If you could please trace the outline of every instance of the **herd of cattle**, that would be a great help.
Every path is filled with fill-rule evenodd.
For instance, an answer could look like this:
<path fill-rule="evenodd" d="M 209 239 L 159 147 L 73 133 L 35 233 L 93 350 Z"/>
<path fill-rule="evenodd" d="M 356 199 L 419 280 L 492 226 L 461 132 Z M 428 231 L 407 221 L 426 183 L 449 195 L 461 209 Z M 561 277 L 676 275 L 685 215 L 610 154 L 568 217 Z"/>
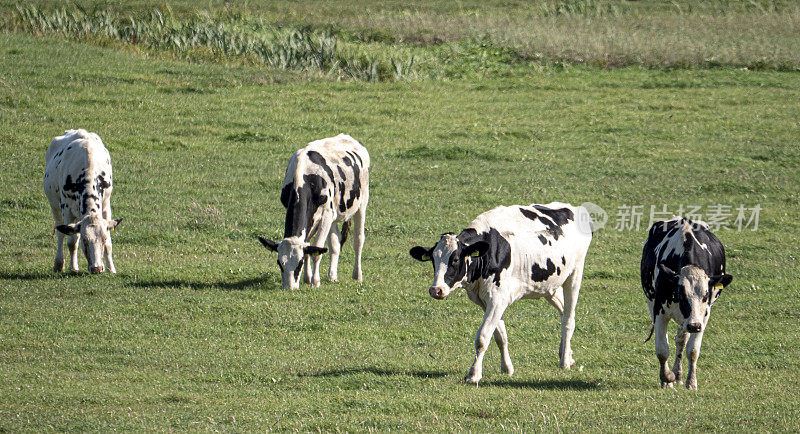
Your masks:
<path fill-rule="evenodd" d="M 501 206 L 481 214 L 461 233 L 444 233 L 432 247 L 415 246 L 409 253 L 416 260 L 433 263 L 434 280 L 428 291 L 432 298 L 443 299 L 454 290 L 463 287 L 470 300 L 484 309 L 484 317 L 475 337 L 475 359 L 465 380 L 477 384 L 482 376 L 482 360 L 493 335 L 501 353 L 501 371 L 513 374 L 503 313 L 510 304 L 522 298 L 545 298 L 561 314 L 560 368 L 569 369 L 575 365 L 570 342 L 575 326 L 575 313 L 586 255 L 593 235 L 592 221 L 586 208 L 555 202 L 543 205 Z M 280 242 L 258 237 L 263 246 L 277 253 L 283 288 L 298 288 L 301 272 L 306 283 L 319 286 L 321 256 L 330 250 L 329 280 L 338 280 L 338 259 L 352 222 L 355 257 L 353 279 L 362 281 L 361 259 L 366 209 L 369 198 L 369 153 L 358 141 L 344 134 L 315 141 L 291 155 L 279 197 L 286 210 L 284 237 Z M 712 305 L 733 277 L 725 272 L 725 251 L 721 243 L 704 222 L 677 217 L 656 223 L 650 228 L 641 259 L 641 279 L 653 325 L 662 388 L 682 383 L 682 357 L 685 349 L 689 359 L 686 388 L 697 389 L 696 362 Z M 54 139 L 47 150 L 44 187 L 58 235 L 54 271 L 64 271 L 63 240 L 66 234 L 71 270 L 78 271 L 77 247 L 79 240 L 91 273 L 116 272 L 112 257 L 111 233 L 123 219 L 112 219 L 110 201 L 113 185 L 110 155 L 98 135 L 82 130 L 69 130 Z M 667 327 L 670 318 L 678 323 L 675 363 L 670 370 Z"/>

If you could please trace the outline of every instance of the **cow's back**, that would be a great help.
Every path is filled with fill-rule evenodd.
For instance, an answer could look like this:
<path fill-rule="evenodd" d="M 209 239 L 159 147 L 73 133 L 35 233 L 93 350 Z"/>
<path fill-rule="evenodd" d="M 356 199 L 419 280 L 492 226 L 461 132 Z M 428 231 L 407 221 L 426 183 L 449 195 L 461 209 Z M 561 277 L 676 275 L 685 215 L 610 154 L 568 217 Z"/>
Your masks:
<path fill-rule="evenodd" d="M 99 184 L 106 196 L 111 194 L 113 176 L 109 153 L 98 135 L 82 129 L 67 130 L 64 134 L 53 139 L 46 153 L 46 167 L 43 185 L 45 193 L 52 206 L 58 207 L 64 190 L 72 189 L 66 197 L 73 201 L 77 201 L 86 185 Z"/>
<path fill-rule="evenodd" d="M 303 175 L 311 173 L 319 174 L 336 175 L 333 171 L 338 163 L 345 163 L 346 159 L 359 164 L 359 169 L 368 172 L 370 164 L 370 158 L 366 148 L 359 142 L 344 133 L 334 137 L 312 141 L 307 146 L 296 151 L 289 159 L 284 177 L 283 186 L 290 185 Z M 316 163 L 314 153 L 324 158 L 331 172 L 327 171 Z"/>
<path fill-rule="evenodd" d="M 341 134 L 337 136 L 310 142 L 307 146 L 295 152 L 289 160 L 282 187 L 281 201 L 288 212 L 295 212 L 290 209 L 294 190 L 297 196 L 295 200 L 303 200 L 300 196 L 305 194 L 320 198 L 330 202 L 338 220 L 347 220 L 359 209 L 367 204 L 368 196 L 370 157 L 365 147 L 348 135 Z M 314 214 L 316 209 L 323 204 L 317 204 L 303 212 Z M 300 188 L 309 181 L 313 183 L 311 188 Z"/>
<path fill-rule="evenodd" d="M 585 208 L 564 203 L 555 202 L 543 205 L 537 204 L 526 206 L 501 206 L 481 214 L 469 225 L 479 233 L 488 232 L 494 230 L 510 244 L 510 257 L 509 266 L 502 274 L 512 274 L 515 280 L 527 282 L 529 287 L 537 287 L 536 292 L 547 292 L 562 285 L 565 280 L 574 270 L 576 266 L 582 266 L 592 238 L 589 213 Z"/>

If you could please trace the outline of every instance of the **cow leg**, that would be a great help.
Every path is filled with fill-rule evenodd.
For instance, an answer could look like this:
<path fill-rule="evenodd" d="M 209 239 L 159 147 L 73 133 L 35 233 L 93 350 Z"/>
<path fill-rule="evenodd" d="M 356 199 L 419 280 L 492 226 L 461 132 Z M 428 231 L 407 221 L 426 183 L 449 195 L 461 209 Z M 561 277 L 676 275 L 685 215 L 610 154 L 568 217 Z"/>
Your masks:
<path fill-rule="evenodd" d="M 112 248 L 111 241 L 110 238 L 105 250 L 105 260 L 108 272 L 113 274 L 117 273 L 113 262 L 112 253 Z M 111 214 L 110 199 L 110 191 L 106 191 L 103 200 L 103 209 L 102 213 L 105 220 L 111 220 L 112 212 Z"/>
<path fill-rule="evenodd" d="M 355 253 L 355 261 L 353 273 L 353 279 L 359 282 L 363 280 L 361 262 L 362 253 L 365 237 L 365 225 L 366 201 L 364 201 L 359 209 L 352 218 L 353 224 L 353 242 Z"/>
<path fill-rule="evenodd" d="M 69 250 L 70 258 L 70 269 L 74 271 L 79 271 L 78 258 L 78 244 L 81 235 L 77 234 L 67 236 L 67 245 Z"/>
<path fill-rule="evenodd" d="M 80 234 L 67 235 L 67 245 L 70 256 L 70 269 L 74 271 L 79 271 L 78 260 L 78 254 L 77 250 Z M 61 218 L 62 224 L 69 224 L 74 221 L 72 213 L 67 209 L 61 211 Z M 59 239 L 63 241 L 63 234 Z M 57 261 L 59 257 L 59 253 L 57 251 Z M 63 250 L 61 255 L 63 263 Z M 61 244 L 59 243 L 59 249 Z"/>
<path fill-rule="evenodd" d="M 303 282 L 311 285 L 312 279 L 312 270 L 311 259 L 310 255 L 305 255 L 303 259 L 303 272 L 302 270 L 303 278 Z"/>
<path fill-rule="evenodd" d="M 688 372 L 686 384 L 686 388 L 692 390 L 697 390 L 696 367 L 696 363 L 699 356 L 703 336 L 703 332 L 689 334 L 686 351 L 689 362 Z"/>
<path fill-rule="evenodd" d="M 482 362 L 490 340 L 502 318 L 503 313 L 507 306 L 507 302 L 489 299 L 482 323 L 476 334 L 475 345 L 476 355 L 475 360 L 464 381 L 478 385 L 478 383 L 482 377 Z"/>
<path fill-rule="evenodd" d="M 682 384 L 682 360 L 684 349 L 686 343 L 687 333 L 683 327 L 679 327 L 675 338 L 676 348 L 676 352 L 675 359 L 672 370 L 675 376 L 675 382 L 678 384 Z"/>
<path fill-rule="evenodd" d="M 54 229 L 57 237 L 56 254 L 54 261 L 53 271 L 57 272 L 62 272 L 64 269 L 63 246 L 64 234 Z M 54 227 L 62 224 L 62 218 L 60 210 L 55 207 L 51 203 L 51 211 L 53 216 L 54 222 Z"/>
<path fill-rule="evenodd" d="M 494 333 L 495 341 L 501 352 L 501 372 L 508 374 L 510 377 L 514 372 L 514 368 L 510 356 L 508 348 L 508 340 L 504 322 L 501 318 L 497 323 L 497 327 Z"/>
<path fill-rule="evenodd" d="M 495 341 L 501 352 L 501 371 L 509 375 L 513 375 L 514 370 L 508 350 L 508 341 L 504 321 L 501 319 L 498 323 L 496 330 L 494 332 Z M 476 292 L 468 291 L 468 295 L 471 301 L 480 306 L 483 311 L 486 312 L 486 305 Z"/>
<path fill-rule="evenodd" d="M 330 281 L 334 282 L 338 282 L 338 264 L 341 247 L 341 235 L 338 228 L 338 226 L 335 221 L 331 226 L 330 233 L 328 239 L 328 243 L 330 251 L 330 264 L 328 276 Z"/>
<path fill-rule="evenodd" d="M 112 253 L 112 247 L 111 240 L 109 240 L 105 247 L 105 260 L 108 272 L 112 274 L 116 274 L 116 270 L 113 262 Z"/>
<path fill-rule="evenodd" d="M 325 213 L 322 216 L 316 237 L 312 245 L 316 247 L 323 247 L 327 239 L 332 226 L 335 225 L 333 218 L 330 214 Z M 312 270 L 311 287 L 319 287 L 321 280 L 319 269 L 322 258 L 322 255 L 313 255 L 311 259 L 313 266 Z"/>
<path fill-rule="evenodd" d="M 659 375 L 662 388 L 672 388 L 675 380 L 675 374 L 668 368 L 669 346 L 667 335 L 667 326 L 669 318 L 662 314 L 658 314 L 654 321 L 654 338 L 656 350 L 656 354 L 659 361 Z"/>
<path fill-rule="evenodd" d="M 560 367 L 563 369 L 571 369 L 576 364 L 572 356 L 571 343 L 571 338 L 573 334 L 575 326 L 575 311 L 582 279 L 583 267 L 583 263 L 579 263 L 576 267 L 572 274 L 565 282 L 563 286 L 564 311 L 561 317 L 562 321 L 561 333 L 560 356 Z"/>

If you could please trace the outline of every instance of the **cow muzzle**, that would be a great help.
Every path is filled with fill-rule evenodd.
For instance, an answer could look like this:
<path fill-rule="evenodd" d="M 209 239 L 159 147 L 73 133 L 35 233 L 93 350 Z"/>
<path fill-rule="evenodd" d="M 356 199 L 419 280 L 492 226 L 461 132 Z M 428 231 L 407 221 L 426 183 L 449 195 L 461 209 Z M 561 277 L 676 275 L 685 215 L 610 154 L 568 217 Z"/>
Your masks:
<path fill-rule="evenodd" d="M 90 268 L 90 273 L 93 274 L 99 274 L 103 272 L 104 271 L 104 267 L 102 265 L 100 266 L 95 266 Z"/>
<path fill-rule="evenodd" d="M 703 326 L 699 323 L 691 323 L 686 326 L 686 330 L 690 333 L 697 333 L 701 331 Z"/>
<path fill-rule="evenodd" d="M 432 286 L 429 288 L 429 292 L 430 296 L 436 299 L 444 299 L 446 295 L 445 290 L 444 288 L 436 286 Z"/>

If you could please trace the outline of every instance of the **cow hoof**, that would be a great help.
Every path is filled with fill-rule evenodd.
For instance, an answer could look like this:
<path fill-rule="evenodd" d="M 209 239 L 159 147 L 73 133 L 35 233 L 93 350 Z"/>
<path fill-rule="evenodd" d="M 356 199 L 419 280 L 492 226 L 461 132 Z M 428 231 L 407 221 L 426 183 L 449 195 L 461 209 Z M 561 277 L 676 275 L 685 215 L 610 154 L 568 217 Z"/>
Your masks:
<path fill-rule="evenodd" d="M 570 370 L 575 367 L 576 363 L 573 359 L 572 361 L 569 362 L 561 365 L 561 368 L 565 370 Z"/>
<path fill-rule="evenodd" d="M 465 377 L 464 381 L 469 384 L 473 384 L 477 387 L 479 385 L 479 381 L 482 379 L 479 377 L 472 377 L 468 375 L 469 376 Z"/>
<path fill-rule="evenodd" d="M 506 366 L 502 365 L 501 366 L 501 372 L 513 377 L 514 369 L 513 365 L 510 364 Z"/>
<path fill-rule="evenodd" d="M 53 271 L 59 273 L 64 271 L 64 262 L 59 263 L 57 262 L 55 263 L 54 264 Z"/>
<path fill-rule="evenodd" d="M 674 383 L 672 382 L 662 382 L 661 384 L 661 388 L 667 389 L 674 389 Z"/>
<path fill-rule="evenodd" d="M 686 386 L 687 389 L 690 390 L 698 390 L 697 384 L 689 383 L 687 383 Z"/>

